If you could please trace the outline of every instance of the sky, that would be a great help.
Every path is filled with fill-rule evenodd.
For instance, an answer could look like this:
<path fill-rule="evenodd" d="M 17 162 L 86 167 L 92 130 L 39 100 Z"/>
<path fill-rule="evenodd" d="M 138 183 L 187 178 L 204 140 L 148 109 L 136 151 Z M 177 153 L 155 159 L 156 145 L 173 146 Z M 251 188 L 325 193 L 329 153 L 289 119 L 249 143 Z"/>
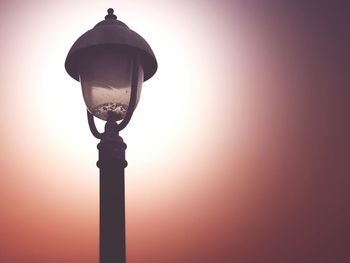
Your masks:
<path fill-rule="evenodd" d="M 324 262 L 346 263 L 350 261 L 350 126 L 349 122 L 350 110 L 350 51 L 350 5 L 345 1 L 249 1 L 207 0 L 65 1 L 0 1 L 0 123 L 0 261 L 9 263 L 68 262 L 98 262 L 98 194 L 97 141 L 89 131 L 80 85 L 65 72 L 64 61 L 71 46 L 77 38 L 104 18 L 107 8 L 113 7 L 119 19 L 146 39 L 155 53 L 158 63 L 158 70 L 154 77 L 144 83 L 140 101 L 129 124 L 120 134 L 128 145 L 126 157 L 129 164 L 126 170 L 126 229 L 127 263 L 143 262 L 164 263 L 193 262 L 197 263 Z M 100 130 L 104 126 L 102 121 L 97 123 Z"/>

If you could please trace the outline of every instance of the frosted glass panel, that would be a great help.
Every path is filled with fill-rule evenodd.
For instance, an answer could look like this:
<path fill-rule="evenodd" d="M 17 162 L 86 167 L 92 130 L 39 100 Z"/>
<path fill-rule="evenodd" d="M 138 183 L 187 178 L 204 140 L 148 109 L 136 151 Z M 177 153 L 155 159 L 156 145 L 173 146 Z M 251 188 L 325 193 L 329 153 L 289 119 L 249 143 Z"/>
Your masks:
<path fill-rule="evenodd" d="M 126 54 L 115 54 L 107 53 L 94 56 L 82 66 L 82 70 L 80 74 L 80 79 L 82 87 L 83 95 L 88 110 L 95 116 L 103 120 L 107 120 L 108 114 L 115 114 L 119 120 L 124 118 L 128 108 L 131 92 L 131 85 L 133 62 L 130 56 Z M 138 64 L 138 75 L 137 94 L 136 105 L 138 103 L 144 76 L 142 66 Z"/>

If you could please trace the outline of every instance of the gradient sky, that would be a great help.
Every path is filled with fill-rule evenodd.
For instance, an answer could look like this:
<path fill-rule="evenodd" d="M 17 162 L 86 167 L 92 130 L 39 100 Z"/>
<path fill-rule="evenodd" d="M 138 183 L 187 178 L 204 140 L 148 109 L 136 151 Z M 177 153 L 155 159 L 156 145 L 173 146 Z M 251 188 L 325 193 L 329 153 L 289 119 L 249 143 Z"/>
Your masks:
<path fill-rule="evenodd" d="M 98 262 L 98 194 L 97 141 L 90 133 L 79 83 L 70 78 L 64 68 L 64 62 L 70 47 L 78 37 L 104 18 L 107 8 L 113 7 L 118 18 L 145 38 L 153 49 L 159 64 L 157 74 L 144 84 L 139 104 L 128 126 L 121 134 L 127 144 L 126 196 L 127 259 L 131 263 L 218 263 L 249 263 L 350 262 L 350 90 L 350 5 L 344 1 L 260 1 L 187 1 L 183 0 L 171 1 L 152 0 L 146 1 L 28 1 L 0 1 L 0 122 L 0 262 L 13 263 Z"/>

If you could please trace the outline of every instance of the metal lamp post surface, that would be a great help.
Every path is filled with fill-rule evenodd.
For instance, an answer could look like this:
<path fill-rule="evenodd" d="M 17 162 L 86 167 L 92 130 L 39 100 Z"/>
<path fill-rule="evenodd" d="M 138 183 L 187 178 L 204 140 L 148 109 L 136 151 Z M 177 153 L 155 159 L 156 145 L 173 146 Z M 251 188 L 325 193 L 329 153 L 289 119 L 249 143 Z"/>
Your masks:
<path fill-rule="evenodd" d="M 152 50 L 146 41 L 138 34 L 130 29 L 114 15 L 114 11 L 110 8 L 104 20 L 100 22 L 92 29 L 83 34 L 72 46 L 65 61 L 65 67 L 68 74 L 74 79 L 81 82 L 85 101 L 87 108 L 88 121 L 91 132 L 97 138 L 101 140 L 98 145 L 99 157 L 97 164 L 100 170 L 100 263 L 126 263 L 125 235 L 125 201 L 124 170 L 127 165 L 125 158 L 126 145 L 118 132 L 127 126 L 135 109 L 140 93 L 142 82 L 147 80 L 153 76 L 157 69 L 157 62 Z M 107 121 L 105 125 L 105 131 L 101 134 L 97 129 L 94 122 L 94 116 Z M 101 104 L 96 111 L 95 104 Z M 130 94 L 128 99 L 125 94 Z"/>

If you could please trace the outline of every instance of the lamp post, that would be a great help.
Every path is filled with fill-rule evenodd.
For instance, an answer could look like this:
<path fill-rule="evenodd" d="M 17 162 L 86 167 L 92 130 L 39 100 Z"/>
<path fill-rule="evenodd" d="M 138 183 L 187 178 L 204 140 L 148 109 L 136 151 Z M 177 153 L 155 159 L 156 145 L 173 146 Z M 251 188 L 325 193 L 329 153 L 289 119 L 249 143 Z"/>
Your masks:
<path fill-rule="evenodd" d="M 127 126 L 136 107 L 140 97 L 142 83 L 152 77 L 157 69 L 157 62 L 152 50 L 146 41 L 139 35 L 130 29 L 114 15 L 114 11 L 110 8 L 104 20 L 100 22 L 92 29 L 83 34 L 72 46 L 65 61 L 65 67 L 68 74 L 74 79 L 81 82 L 83 96 L 86 104 L 89 127 L 93 135 L 101 141 L 98 145 L 99 157 L 97 164 L 100 170 L 100 263 L 126 263 L 125 234 L 125 205 L 124 182 L 124 169 L 127 165 L 125 158 L 126 145 L 118 132 Z M 100 133 L 97 129 L 94 122 L 94 116 L 106 121 L 104 133 Z"/>

